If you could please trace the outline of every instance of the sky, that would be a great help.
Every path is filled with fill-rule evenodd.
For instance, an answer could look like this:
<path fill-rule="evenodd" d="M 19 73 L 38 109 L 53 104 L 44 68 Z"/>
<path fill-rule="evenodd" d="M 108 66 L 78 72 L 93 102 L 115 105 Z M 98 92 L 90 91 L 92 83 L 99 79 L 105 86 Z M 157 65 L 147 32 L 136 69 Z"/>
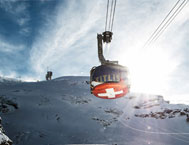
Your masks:
<path fill-rule="evenodd" d="M 7 77 L 19 78 L 26 81 L 31 81 L 44 80 L 47 69 L 53 71 L 53 78 L 64 76 L 89 76 L 89 72 L 92 67 L 100 65 L 97 53 L 97 33 L 102 33 L 105 27 L 105 23 L 107 0 L 16 0 L 0 0 L 0 76 Z M 117 0 L 113 31 L 113 39 L 110 47 L 105 49 L 105 58 L 112 60 L 118 60 L 121 65 L 127 66 L 130 72 L 131 84 L 131 90 L 134 92 L 139 92 L 163 95 L 169 98 L 174 98 L 178 102 L 184 99 L 189 102 L 189 86 L 189 48 L 188 50 L 189 41 L 188 37 L 189 31 L 189 4 L 187 4 L 156 42 L 149 47 L 143 48 L 145 43 L 177 1 L 178 0 Z"/>

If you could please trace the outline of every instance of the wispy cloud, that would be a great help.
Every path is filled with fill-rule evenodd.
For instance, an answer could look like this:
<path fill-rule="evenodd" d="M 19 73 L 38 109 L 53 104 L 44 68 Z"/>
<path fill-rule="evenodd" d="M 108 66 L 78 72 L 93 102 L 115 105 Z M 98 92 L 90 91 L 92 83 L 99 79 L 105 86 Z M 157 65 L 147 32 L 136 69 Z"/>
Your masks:
<path fill-rule="evenodd" d="M 29 6 L 27 2 L 27 1 L 11 0 L 8 1 L 4 0 L 0 0 L 0 8 L 2 8 L 5 12 L 10 14 L 12 20 L 14 20 L 16 24 L 17 23 L 20 27 L 20 33 L 24 35 L 30 34 L 29 33 L 28 22 L 30 21 L 30 16 L 28 10 L 28 6 Z M 27 29 L 28 31 L 24 31 Z"/>
<path fill-rule="evenodd" d="M 16 46 L 13 44 L 8 43 L 10 42 L 3 41 L 0 37 L 0 52 L 9 53 L 15 53 L 16 52 L 17 53 L 25 48 L 25 46 L 21 44 L 22 45 L 16 45 Z"/>
<path fill-rule="evenodd" d="M 87 1 L 69 1 L 66 6 L 62 5 L 58 8 L 55 16 L 47 17 L 47 25 L 42 29 L 38 38 L 34 44 L 32 48 L 31 55 L 31 64 L 36 73 L 38 73 L 41 77 L 45 72 L 48 65 L 52 70 L 56 70 L 55 73 L 57 76 L 66 75 L 75 75 L 80 73 L 83 66 L 88 64 L 83 62 L 87 61 L 92 63 L 94 60 L 90 60 L 90 56 L 95 54 L 97 49 L 96 48 L 96 32 L 93 30 L 96 29 L 97 31 L 97 20 L 101 18 L 98 12 L 102 12 L 100 7 L 101 1 L 85 3 Z M 92 35 L 89 31 L 94 32 Z M 80 67 L 77 66 L 80 65 Z"/>
<path fill-rule="evenodd" d="M 4 0 L 0 0 L 0 7 L 1 11 L 0 18 L 0 33 L 1 31 L 0 35 L 0 57 L 1 73 L 8 77 L 12 76 L 15 77 L 22 74 L 26 72 L 27 66 L 25 66 L 27 63 L 26 56 L 27 58 L 27 52 L 26 54 L 27 47 L 27 43 L 24 42 L 26 36 L 30 33 L 30 29 L 28 25 L 30 18 L 28 11 L 28 4 L 30 4 L 24 1 L 14 0 L 8 0 L 10 1 Z"/>

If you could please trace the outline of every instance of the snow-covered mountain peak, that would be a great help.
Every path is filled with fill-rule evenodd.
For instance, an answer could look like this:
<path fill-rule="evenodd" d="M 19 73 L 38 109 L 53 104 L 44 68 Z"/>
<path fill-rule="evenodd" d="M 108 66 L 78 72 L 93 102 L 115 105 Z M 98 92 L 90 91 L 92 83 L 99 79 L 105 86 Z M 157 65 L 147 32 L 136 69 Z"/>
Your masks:
<path fill-rule="evenodd" d="M 189 142 L 188 137 L 189 139 L 189 110 L 187 105 L 181 105 L 171 104 L 163 99 L 163 97 L 159 95 L 151 95 L 131 93 L 124 97 L 117 99 L 110 100 L 97 98 L 90 93 L 90 88 L 86 81 L 89 81 L 89 77 L 73 77 L 69 76 L 55 79 L 51 81 L 36 82 L 30 83 L 15 83 L 6 85 L 0 84 L 0 100 L 1 116 L 3 120 L 3 125 L 7 134 L 15 145 L 32 145 L 51 144 L 53 145 L 70 144 L 125 144 L 134 145 L 138 144 L 143 145 L 150 144 L 163 145 L 161 144 L 172 145 L 187 145 Z"/>

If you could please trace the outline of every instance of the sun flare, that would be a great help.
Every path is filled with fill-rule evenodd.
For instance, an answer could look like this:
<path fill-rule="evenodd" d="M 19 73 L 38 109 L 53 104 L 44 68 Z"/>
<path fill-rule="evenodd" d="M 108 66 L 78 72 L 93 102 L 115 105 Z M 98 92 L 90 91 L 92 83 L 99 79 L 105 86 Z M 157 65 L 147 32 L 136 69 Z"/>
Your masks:
<path fill-rule="evenodd" d="M 135 49 L 130 49 L 130 52 L 127 51 L 127 53 L 123 53 L 120 60 L 120 63 L 128 67 L 129 68 L 131 83 L 131 90 L 132 92 L 136 92 L 154 94 L 164 94 L 169 87 L 169 80 L 172 74 L 176 68 L 178 64 L 176 62 L 173 58 L 171 53 L 164 51 L 163 52 L 163 48 L 155 47 L 152 48 L 140 49 L 133 48 Z"/>

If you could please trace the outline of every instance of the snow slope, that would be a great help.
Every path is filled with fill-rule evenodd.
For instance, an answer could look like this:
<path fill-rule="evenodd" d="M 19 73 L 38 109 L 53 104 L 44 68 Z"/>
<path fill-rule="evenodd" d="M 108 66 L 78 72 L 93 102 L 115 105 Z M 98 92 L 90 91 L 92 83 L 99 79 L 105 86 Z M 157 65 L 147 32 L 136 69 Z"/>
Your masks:
<path fill-rule="evenodd" d="M 4 133 L 3 126 L 2 128 L 1 121 L 2 121 L 0 117 L 0 145 L 11 145 L 12 143 L 12 142 Z"/>
<path fill-rule="evenodd" d="M 0 84 L 0 90 L 1 102 L 4 102 L 5 108 L 1 109 L 1 116 L 3 121 L 3 125 L 7 135 L 8 135 L 15 145 L 51 145 L 74 144 L 115 144 L 144 145 L 148 144 L 157 145 L 189 145 L 189 124 L 187 121 L 187 114 L 189 114 L 188 105 L 181 105 L 169 104 L 168 102 L 164 101 L 162 96 L 155 95 L 135 94 L 130 94 L 122 98 L 111 100 L 100 99 L 90 94 L 89 85 L 85 82 L 89 80 L 89 77 L 63 77 L 50 81 L 31 83 L 18 83 Z"/>

